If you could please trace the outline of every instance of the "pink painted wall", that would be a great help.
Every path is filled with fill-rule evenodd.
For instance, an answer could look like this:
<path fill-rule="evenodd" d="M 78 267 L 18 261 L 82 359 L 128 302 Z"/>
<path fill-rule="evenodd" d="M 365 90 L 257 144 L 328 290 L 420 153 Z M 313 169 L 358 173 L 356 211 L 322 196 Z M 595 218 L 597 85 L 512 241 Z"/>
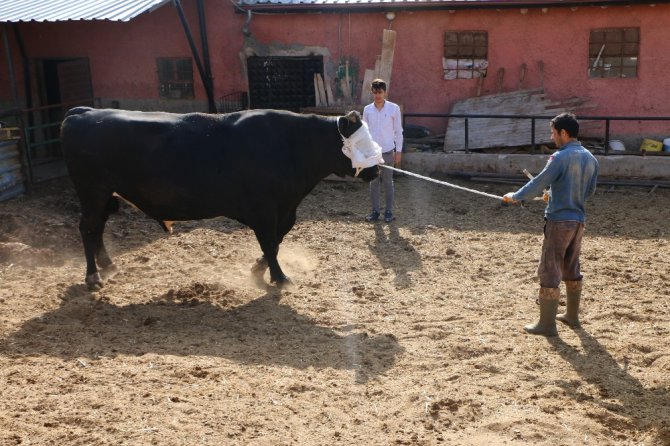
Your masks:
<path fill-rule="evenodd" d="M 527 65 L 524 88 L 540 87 L 538 61 L 544 62 L 544 87 L 549 98 L 559 100 L 574 96 L 590 99 L 597 107 L 588 110 L 589 115 L 670 115 L 670 96 L 668 84 L 670 61 L 670 29 L 667 25 L 670 5 L 658 4 L 623 7 L 597 7 L 529 9 L 524 15 L 520 9 L 398 12 L 391 26 L 397 33 L 390 99 L 404 105 L 405 113 L 449 113 L 452 103 L 476 95 L 476 79 L 443 80 L 442 61 L 444 31 L 486 30 L 489 37 L 489 74 L 482 84 L 482 95 L 496 93 L 496 73 L 500 67 L 505 69 L 503 92 L 518 89 L 521 63 Z M 128 23 L 101 22 L 19 23 L 31 58 L 89 56 L 94 92 L 97 97 L 121 100 L 158 100 L 155 58 L 162 56 L 190 56 L 190 50 L 176 11 L 170 4 L 154 12 L 145 14 Z M 299 50 L 305 47 L 316 47 L 326 52 L 326 69 L 330 77 L 341 60 L 349 59 L 360 68 L 358 81 L 362 84 L 363 70 L 374 67 L 375 57 L 380 54 L 382 31 L 390 26 L 383 13 L 254 14 L 249 27 L 251 38 L 245 39 L 241 31 L 247 16 L 234 13 L 232 3 L 208 1 L 206 5 L 209 41 L 216 96 L 247 89 L 244 66 L 239 55 L 245 47 L 264 46 L 264 51 Z M 627 79 L 589 79 L 587 75 L 589 31 L 605 27 L 640 27 L 641 41 L 638 77 Z M 183 0 L 195 40 L 199 43 L 198 24 L 194 0 Z M 0 67 L 0 103 L 10 99 L 4 60 Z M 205 94 L 196 73 L 196 100 L 205 102 Z M 613 132 L 640 129 L 630 124 L 613 124 Z M 442 132 L 444 123 L 428 119 L 424 124 Z M 16 74 L 21 87 L 20 60 L 15 52 Z"/>
<path fill-rule="evenodd" d="M 573 97 L 589 98 L 595 107 L 583 112 L 590 115 L 649 116 L 670 116 L 670 94 L 667 81 L 670 64 L 670 28 L 666 23 L 670 13 L 670 5 L 641 5 L 629 7 L 596 7 L 529 9 L 523 14 L 520 9 L 398 12 L 390 27 L 397 32 L 390 99 L 404 105 L 404 112 L 423 113 L 448 113 L 454 102 L 476 95 L 477 79 L 443 80 L 442 61 L 444 31 L 486 30 L 489 38 L 489 72 L 482 85 L 481 95 L 496 93 L 496 74 L 499 68 L 505 68 L 503 92 L 519 89 L 520 67 L 525 63 L 527 67 L 522 88 L 539 88 L 541 84 L 538 62 L 544 62 L 544 87 L 549 99 L 557 100 Z M 258 41 L 323 46 L 330 48 L 333 61 L 349 57 L 358 61 L 361 70 L 374 67 L 375 59 L 381 51 L 382 32 L 389 24 L 383 12 L 360 14 L 255 15 L 249 27 Z M 608 27 L 639 27 L 641 31 L 640 59 L 637 78 L 619 79 L 589 79 L 587 74 L 589 33 L 592 29 Z M 661 131 L 670 127 L 668 123 L 627 124 L 614 122 L 611 131 Z M 444 122 L 433 119 L 420 121 L 411 120 L 443 131 Z"/>
<path fill-rule="evenodd" d="M 169 4 L 151 13 L 146 13 L 129 22 L 89 21 L 78 21 L 46 23 L 31 22 L 18 24 L 31 62 L 39 58 L 56 58 L 89 57 L 93 89 L 95 97 L 120 100 L 123 107 L 124 100 L 159 101 L 156 57 L 191 57 L 192 54 L 176 9 Z M 244 16 L 233 14 L 231 5 L 225 2 L 222 9 L 219 2 L 209 2 L 207 6 L 209 39 L 212 69 L 218 94 L 240 88 L 247 83 L 241 70 L 238 54 L 242 44 L 242 35 L 239 31 L 244 23 Z M 182 1 L 195 43 L 200 44 L 198 17 L 195 7 L 195 1 Z M 19 92 L 23 96 L 22 67 L 14 36 L 10 32 L 10 42 L 14 54 L 15 74 L 19 82 Z M 4 53 L 3 62 L 0 66 L 0 102 L 7 101 L 10 96 Z M 195 99 L 206 102 L 206 95 L 194 63 Z M 31 71 L 35 80 L 35 65 L 31 63 Z M 32 88 L 37 95 L 37 84 Z"/>

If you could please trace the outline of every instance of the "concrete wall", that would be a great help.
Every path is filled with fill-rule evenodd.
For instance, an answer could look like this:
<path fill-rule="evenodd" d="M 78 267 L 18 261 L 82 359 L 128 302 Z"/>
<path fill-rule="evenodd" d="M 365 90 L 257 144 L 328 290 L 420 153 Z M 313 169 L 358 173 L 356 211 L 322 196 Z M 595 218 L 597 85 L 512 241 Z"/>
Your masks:
<path fill-rule="evenodd" d="M 475 175 L 479 174 L 488 175 L 495 174 L 503 176 L 508 175 L 523 175 L 522 170 L 526 169 L 533 174 L 540 172 L 544 167 L 548 159 L 548 155 L 533 155 L 440 153 L 415 152 L 403 154 L 402 169 L 419 174 L 438 178 L 447 175 L 471 174 Z M 670 180 L 670 157 L 660 156 L 653 156 L 610 155 L 606 156 L 596 156 L 599 162 L 599 177 L 603 179 L 625 179 L 638 178 L 648 180 Z"/>

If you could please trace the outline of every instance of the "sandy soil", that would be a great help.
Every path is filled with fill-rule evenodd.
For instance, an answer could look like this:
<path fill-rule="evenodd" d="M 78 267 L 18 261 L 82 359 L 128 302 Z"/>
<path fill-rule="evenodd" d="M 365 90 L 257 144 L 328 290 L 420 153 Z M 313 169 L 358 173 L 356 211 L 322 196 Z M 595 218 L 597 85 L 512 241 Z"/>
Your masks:
<path fill-rule="evenodd" d="M 260 251 L 250 230 L 228 219 L 178 223 L 170 237 L 142 214 L 126 206 L 109 221 L 105 240 L 120 270 L 100 292 L 89 293 L 83 284 L 84 262 L 78 231 L 78 204 L 68 181 L 47 183 L 25 197 L 0 204 L 0 445 L 159 445 L 288 444 L 311 445 L 486 445 L 670 445 L 670 309 L 669 190 L 637 189 L 600 190 L 591 202 L 582 259 L 585 282 L 581 331 L 560 326 L 558 339 L 525 335 L 521 326 L 537 319 L 535 270 L 541 242 L 542 204 L 534 202 L 525 207 L 503 207 L 495 200 L 409 178 L 397 179 L 397 222 L 369 224 L 362 220 L 368 209 L 367 187 L 361 183 L 324 182 L 300 205 L 297 225 L 283 243 L 279 260 L 296 285 L 287 290 L 256 286 L 249 281 L 249 269 Z M 461 184 L 501 195 L 509 185 Z"/>

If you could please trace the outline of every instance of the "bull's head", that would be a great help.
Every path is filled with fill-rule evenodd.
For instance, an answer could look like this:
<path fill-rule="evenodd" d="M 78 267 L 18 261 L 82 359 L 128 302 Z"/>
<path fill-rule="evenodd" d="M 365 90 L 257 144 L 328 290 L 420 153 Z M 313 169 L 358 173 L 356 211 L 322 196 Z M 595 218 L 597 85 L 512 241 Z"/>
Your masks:
<path fill-rule="evenodd" d="M 360 113 L 357 111 L 351 111 L 345 115 L 338 118 L 338 129 L 341 135 L 345 138 L 349 138 L 364 125 Z M 361 169 L 356 176 L 357 176 L 367 183 L 373 180 L 379 175 L 379 167 L 375 165 L 373 166 Z M 351 168 L 351 175 L 355 175 L 356 169 Z"/>

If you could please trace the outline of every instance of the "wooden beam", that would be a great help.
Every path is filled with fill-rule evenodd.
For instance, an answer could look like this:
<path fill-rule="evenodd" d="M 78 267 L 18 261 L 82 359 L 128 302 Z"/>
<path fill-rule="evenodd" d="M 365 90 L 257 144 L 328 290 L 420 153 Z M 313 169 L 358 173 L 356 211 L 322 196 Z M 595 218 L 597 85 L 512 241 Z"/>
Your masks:
<path fill-rule="evenodd" d="M 387 85 L 387 93 L 390 93 L 391 78 L 393 62 L 396 37 L 396 31 L 385 29 L 383 32 L 381 61 L 380 66 L 379 77 L 385 81 Z"/>
<path fill-rule="evenodd" d="M 320 98 L 321 102 L 321 105 L 329 105 L 326 93 L 323 79 L 320 73 L 318 73 L 314 76 L 316 76 L 317 85 Z"/>

